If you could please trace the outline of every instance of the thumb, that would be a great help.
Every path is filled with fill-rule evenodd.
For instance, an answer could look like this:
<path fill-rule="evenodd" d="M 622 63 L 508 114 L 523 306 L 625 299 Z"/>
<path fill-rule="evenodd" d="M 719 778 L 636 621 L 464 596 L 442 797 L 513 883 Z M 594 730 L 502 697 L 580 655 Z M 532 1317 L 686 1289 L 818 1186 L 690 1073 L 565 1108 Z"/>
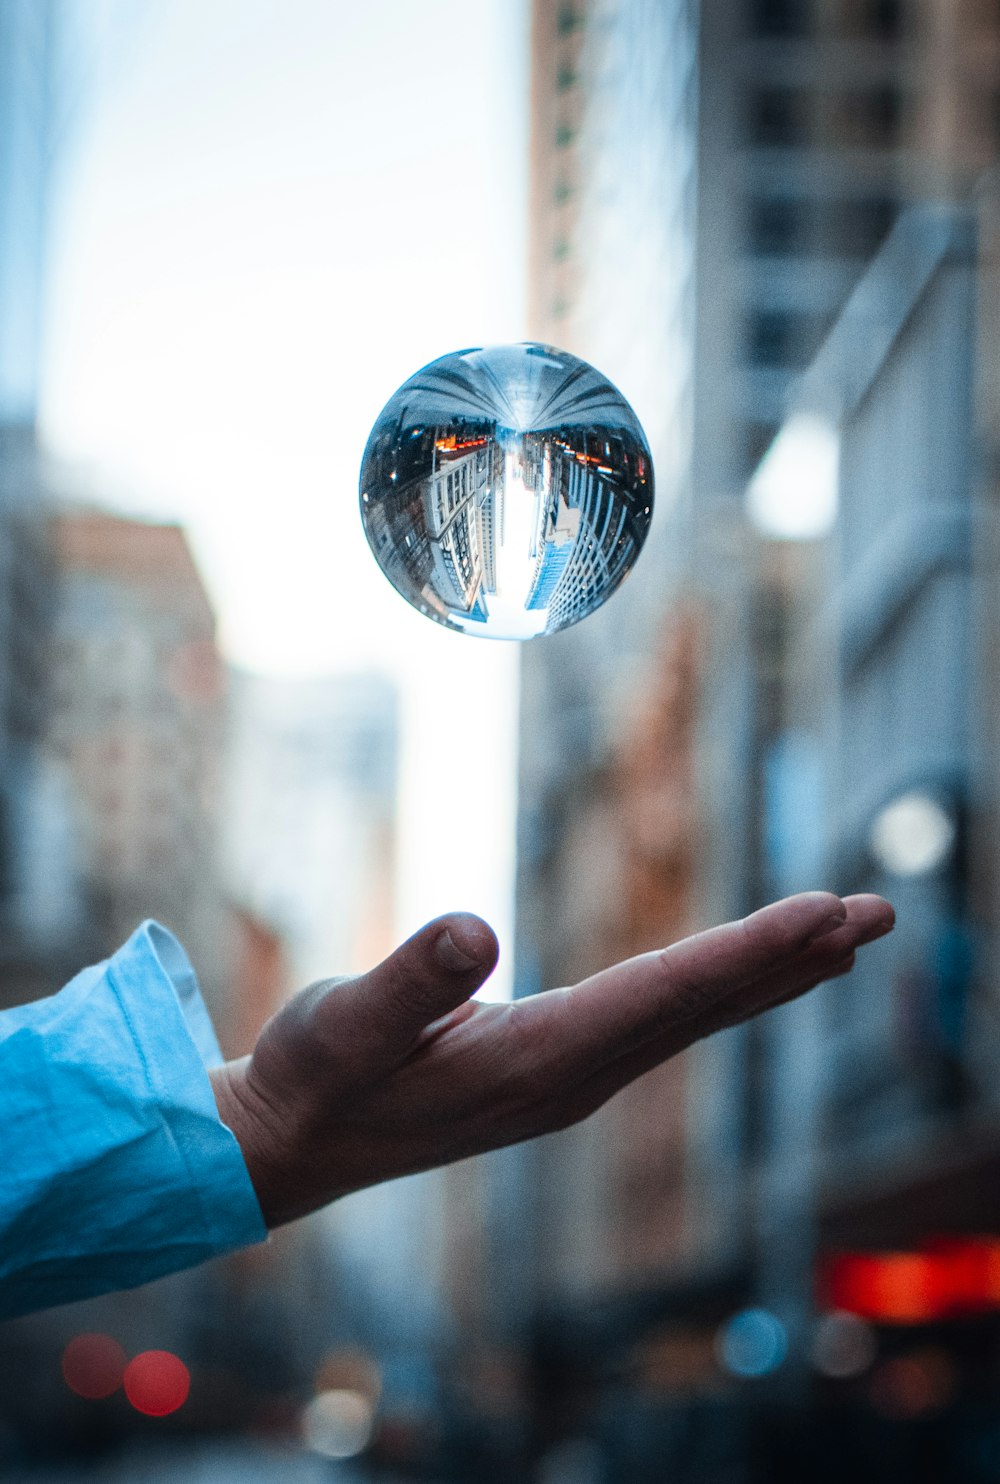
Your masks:
<path fill-rule="evenodd" d="M 336 1058 L 355 1075 L 378 1071 L 399 1061 L 427 1026 L 468 1000 L 489 976 L 495 966 L 499 950 L 494 932 L 483 920 L 469 913 L 450 913 L 424 926 L 370 972 L 332 985 L 314 1007 L 314 1025 L 328 1043 L 336 1047 Z"/>

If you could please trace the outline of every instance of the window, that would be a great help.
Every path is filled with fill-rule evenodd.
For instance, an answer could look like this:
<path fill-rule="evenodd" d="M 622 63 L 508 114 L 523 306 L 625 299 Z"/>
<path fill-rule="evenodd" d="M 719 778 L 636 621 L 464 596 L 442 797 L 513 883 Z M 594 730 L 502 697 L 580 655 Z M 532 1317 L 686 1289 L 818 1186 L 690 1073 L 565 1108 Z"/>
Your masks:
<path fill-rule="evenodd" d="M 747 328 L 747 347 L 748 359 L 756 365 L 770 367 L 793 365 L 796 340 L 794 316 L 782 311 L 765 311 L 751 314 Z"/>
<path fill-rule="evenodd" d="M 836 106 L 836 126 L 840 142 L 848 146 L 875 149 L 894 148 L 898 142 L 903 113 L 903 99 L 898 89 L 888 86 L 881 86 L 873 89 L 853 90 L 842 95 Z"/>
<path fill-rule="evenodd" d="M 831 202 L 826 209 L 822 229 L 822 241 L 825 249 L 839 256 L 867 258 L 875 253 L 892 228 L 900 208 L 897 199 L 884 195 L 859 200 Z"/>
<path fill-rule="evenodd" d="M 574 4 L 565 4 L 560 7 L 557 19 L 557 31 L 560 36 L 567 36 L 577 29 L 581 22 L 581 17 Z"/>
<path fill-rule="evenodd" d="M 875 253 L 893 226 L 899 210 L 899 202 L 885 193 L 857 199 L 837 199 L 821 202 L 783 197 L 758 198 L 750 203 L 747 229 L 750 250 L 757 255 L 786 256 L 813 253 L 837 257 L 866 259 Z"/>
<path fill-rule="evenodd" d="M 799 200 L 771 197 L 751 201 L 748 229 L 751 250 L 758 255 L 785 255 L 800 252 L 806 243 L 809 221 L 809 211 L 806 203 Z"/>
<path fill-rule="evenodd" d="M 769 309 L 751 313 L 747 326 L 747 356 L 751 364 L 769 368 L 802 369 L 813 359 L 830 327 L 833 316 L 808 313 L 797 313 L 787 310 Z"/>
<path fill-rule="evenodd" d="M 783 87 L 763 87 L 751 93 L 748 108 L 748 133 L 752 143 L 767 147 L 787 147 L 805 144 L 809 138 L 808 97 L 802 90 Z"/>
<path fill-rule="evenodd" d="M 744 426 L 741 437 L 743 461 L 744 466 L 748 471 L 756 468 L 773 441 L 778 431 L 778 425 L 773 422 L 750 422 Z"/>
<path fill-rule="evenodd" d="M 902 36 L 905 22 L 905 7 L 901 0 L 840 0 L 840 28 L 843 34 L 861 39 L 881 41 L 896 41 Z"/>
<path fill-rule="evenodd" d="M 904 28 L 904 10 L 901 0 L 869 0 L 869 27 L 871 32 L 881 40 L 894 40 L 900 37 Z"/>
<path fill-rule="evenodd" d="M 802 36 L 807 34 L 810 28 L 809 6 L 806 0 L 751 0 L 750 13 L 750 24 L 753 34 L 766 37 Z"/>

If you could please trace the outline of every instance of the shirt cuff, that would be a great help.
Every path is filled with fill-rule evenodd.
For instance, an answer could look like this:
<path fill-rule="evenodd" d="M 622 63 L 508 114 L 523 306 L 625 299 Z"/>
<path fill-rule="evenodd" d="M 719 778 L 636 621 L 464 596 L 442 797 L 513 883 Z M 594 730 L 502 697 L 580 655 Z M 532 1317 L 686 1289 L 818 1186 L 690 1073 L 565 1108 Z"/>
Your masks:
<path fill-rule="evenodd" d="M 267 1230 L 237 1139 L 220 1118 L 207 1068 L 222 1066 L 223 1057 L 192 966 L 183 947 L 169 931 L 154 921 L 146 921 L 108 963 L 108 974 L 168 1134 L 190 1178 L 190 1190 L 200 1205 L 205 1243 L 218 1253 L 266 1240 Z"/>
<path fill-rule="evenodd" d="M 12 1155 L 0 1181 L 0 1317 L 137 1285 L 267 1237 L 267 1230 L 236 1138 L 220 1119 L 205 1067 L 222 1059 L 190 962 L 176 939 L 160 925 L 146 921 L 110 960 L 80 973 L 56 996 L 0 1015 L 0 1059 L 5 1075 L 6 1144 Z"/>

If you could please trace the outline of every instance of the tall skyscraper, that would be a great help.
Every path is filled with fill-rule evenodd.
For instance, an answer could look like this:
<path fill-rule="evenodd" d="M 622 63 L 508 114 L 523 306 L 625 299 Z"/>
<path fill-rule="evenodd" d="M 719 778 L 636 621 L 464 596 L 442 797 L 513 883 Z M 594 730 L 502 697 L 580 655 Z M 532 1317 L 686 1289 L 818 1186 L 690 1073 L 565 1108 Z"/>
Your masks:
<path fill-rule="evenodd" d="M 149 524 L 95 511 L 63 509 L 53 521 L 61 596 L 55 622 L 51 745 L 72 778 L 74 823 L 91 927 L 100 951 L 111 952 L 145 916 L 157 916 L 180 936 L 211 991 L 220 992 L 217 818 L 226 681 L 214 640 L 215 616 L 182 531 L 177 526 Z"/>
<path fill-rule="evenodd" d="M 995 156 L 998 23 L 993 7 L 946 0 L 913 6 L 897 0 L 836 0 L 832 3 L 789 3 L 785 0 L 702 0 L 699 25 L 698 266 L 699 289 L 694 476 L 699 500 L 741 499 L 747 478 L 773 436 L 795 377 L 809 364 L 865 267 L 907 200 L 962 197 Z"/>
<path fill-rule="evenodd" d="M 646 546 L 617 594 L 581 624 L 526 646 L 522 662 L 521 789 L 518 890 L 519 992 L 580 978 L 608 961 L 683 934 L 692 913 L 692 817 L 671 805 L 669 823 L 661 811 L 677 780 L 689 776 L 685 753 L 693 744 L 689 698 L 676 719 L 661 711 L 698 672 L 698 614 L 677 608 L 689 507 L 695 292 L 696 17 L 684 2 L 570 3 L 540 0 L 533 6 L 532 93 L 531 334 L 592 362 L 627 397 L 643 425 L 653 457 L 656 508 Z M 640 1282 L 685 1256 L 691 1230 L 683 1169 L 686 1070 L 679 1064 L 663 1070 L 587 1123 L 525 1155 L 536 1197 L 533 1232 L 541 1296 Z M 554 618 L 586 610 L 586 594 L 630 544 L 628 503 L 614 500 L 614 479 L 568 453 L 550 474 L 550 541 L 534 578 L 537 600 Z M 653 785 L 661 767 L 675 776 Z M 654 816 L 665 832 L 653 841 Z"/>
<path fill-rule="evenodd" d="M 233 895 L 281 929 L 295 987 L 319 978 L 365 970 L 391 951 L 394 904 L 395 835 L 398 737 L 397 698 L 392 682 L 373 674 L 310 679 L 270 678 L 235 672 L 230 677 L 230 757 L 225 796 L 226 874 Z"/>
<path fill-rule="evenodd" d="M 591 934 L 595 901 L 584 885 L 588 873 L 616 880 L 623 854 L 636 845 L 621 828 L 627 809 L 601 810 L 614 757 L 644 748 L 649 720 L 644 698 L 664 682 L 670 633 L 686 613 L 688 695 L 670 694 L 684 745 L 668 758 L 685 798 L 680 837 L 647 815 L 645 845 L 655 857 L 657 839 L 685 865 L 659 897 L 662 938 L 690 924 L 743 914 L 774 893 L 765 804 L 780 725 L 791 598 L 816 590 L 821 568 L 815 540 L 790 549 L 750 525 L 745 506 L 747 483 L 784 419 L 789 398 L 907 201 L 961 197 L 997 153 L 996 97 L 1000 91 L 1000 16 L 982 5 L 702 0 L 701 4 L 654 4 L 636 0 L 537 0 L 533 7 L 532 333 L 595 362 L 635 404 L 653 449 L 658 509 L 648 547 L 618 597 L 578 629 L 526 647 L 522 695 L 522 835 L 518 886 L 521 983 L 562 982 L 597 963 L 581 961 L 580 945 L 605 958 L 620 949 L 628 908 L 607 906 L 602 935 Z M 718 1271 L 736 1260 L 746 1215 L 740 1169 L 755 1147 L 768 1107 L 758 1027 L 699 1046 L 659 1096 L 659 1125 L 673 1127 L 675 1139 L 636 1166 L 674 1174 L 673 1209 L 685 1212 L 680 1239 L 646 1258 L 648 1271 L 677 1272 L 697 1254 Z M 578 1230 L 548 1263 L 547 1283 L 557 1288 L 572 1268 L 573 1256 L 610 1228 L 600 1196 L 573 1189 L 624 1168 L 622 1150 L 639 1151 L 651 1122 L 617 1112 L 624 1134 L 573 1133 L 543 1152 L 542 1205 L 570 1211 Z M 626 1284 L 629 1272 L 608 1265 L 601 1281 Z M 654 946 L 634 934 L 627 948 Z"/>
<path fill-rule="evenodd" d="M 73 877 L 60 780 L 39 749 L 48 689 L 46 650 L 54 601 L 54 574 L 44 521 L 44 483 L 36 440 L 50 181 L 60 122 L 65 7 L 56 0 L 4 0 L 0 4 L 0 946 L 0 1000 L 35 994 L 59 972 L 60 958 L 77 926 Z"/>

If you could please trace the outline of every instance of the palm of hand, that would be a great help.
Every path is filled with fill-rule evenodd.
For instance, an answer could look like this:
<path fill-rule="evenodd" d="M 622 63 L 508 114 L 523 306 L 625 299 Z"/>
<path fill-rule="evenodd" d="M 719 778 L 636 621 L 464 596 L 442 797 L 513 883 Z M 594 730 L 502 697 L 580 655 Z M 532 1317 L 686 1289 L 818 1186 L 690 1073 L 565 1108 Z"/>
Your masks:
<path fill-rule="evenodd" d="M 355 979 L 324 981 L 302 992 L 266 1026 L 252 1056 L 212 1074 L 221 1114 L 239 1140 L 268 1225 L 278 1225 L 356 1189 L 558 1129 L 584 1118 L 631 1080 L 702 1037 L 786 1001 L 853 967 L 855 949 L 892 928 L 892 909 L 879 897 L 808 893 L 779 902 L 747 918 L 614 966 L 570 989 L 553 990 L 510 1005 L 480 1004 L 469 999 L 495 966 L 498 945 L 490 929 L 477 918 L 457 913 L 429 924 L 374 970 Z"/>

